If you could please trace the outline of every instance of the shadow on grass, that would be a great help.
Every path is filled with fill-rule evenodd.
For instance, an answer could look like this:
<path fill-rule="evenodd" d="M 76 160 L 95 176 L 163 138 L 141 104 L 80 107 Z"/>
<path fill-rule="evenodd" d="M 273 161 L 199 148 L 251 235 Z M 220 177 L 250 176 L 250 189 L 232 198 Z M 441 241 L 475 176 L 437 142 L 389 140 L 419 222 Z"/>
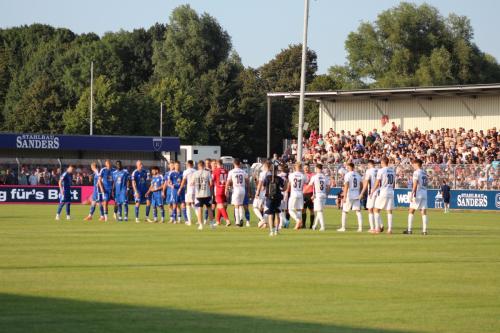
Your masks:
<path fill-rule="evenodd" d="M 25 296 L 0 293 L 0 332 L 48 332 L 53 333 L 62 332 L 66 333 L 79 332 L 178 332 L 182 333 L 211 332 L 223 333 L 227 332 L 248 333 L 252 332 L 265 333 L 279 332 L 294 333 L 336 332 L 343 333 L 349 332 L 370 333 L 380 332 L 393 333 L 402 333 L 402 331 L 384 330 L 321 324 L 293 321 L 273 320 L 264 318 L 208 313 L 165 308 L 79 301 L 54 298 Z"/>

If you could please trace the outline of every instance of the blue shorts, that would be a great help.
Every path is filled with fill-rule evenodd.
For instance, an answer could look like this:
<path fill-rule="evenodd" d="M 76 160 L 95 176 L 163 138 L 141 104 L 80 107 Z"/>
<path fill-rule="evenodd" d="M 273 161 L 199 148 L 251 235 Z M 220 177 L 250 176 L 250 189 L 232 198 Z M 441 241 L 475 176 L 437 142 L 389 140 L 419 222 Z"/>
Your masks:
<path fill-rule="evenodd" d="M 128 203 L 127 192 L 121 192 L 119 193 L 115 193 L 115 199 L 116 203 L 121 204 Z"/>
<path fill-rule="evenodd" d="M 180 191 L 182 192 L 179 194 L 178 193 L 178 189 L 172 189 L 171 192 L 170 196 L 167 196 L 169 205 L 170 204 L 179 204 L 184 202 L 185 200 L 185 196 L 184 191 Z"/>
<path fill-rule="evenodd" d="M 151 202 L 152 206 L 157 207 L 163 206 L 163 200 L 160 192 L 159 196 L 158 194 L 153 194 L 151 198 Z"/>
<path fill-rule="evenodd" d="M 71 193 L 70 191 L 66 191 L 63 193 L 59 192 L 59 202 L 62 203 L 67 203 L 71 202 Z"/>
<path fill-rule="evenodd" d="M 97 190 L 95 190 L 93 191 L 92 200 L 94 202 L 100 202 L 102 201 L 102 197 L 101 193 Z"/>
<path fill-rule="evenodd" d="M 102 198 L 102 201 L 108 202 L 108 201 L 112 200 L 112 190 L 110 189 L 104 189 L 106 190 L 102 193 L 100 193 Z"/>
<path fill-rule="evenodd" d="M 142 204 L 146 203 L 147 199 L 148 201 L 149 199 L 150 198 L 146 197 L 146 192 L 135 192 L 139 194 L 139 197 L 136 197 L 135 193 L 134 195 L 134 199 L 135 203 L 139 203 Z"/>

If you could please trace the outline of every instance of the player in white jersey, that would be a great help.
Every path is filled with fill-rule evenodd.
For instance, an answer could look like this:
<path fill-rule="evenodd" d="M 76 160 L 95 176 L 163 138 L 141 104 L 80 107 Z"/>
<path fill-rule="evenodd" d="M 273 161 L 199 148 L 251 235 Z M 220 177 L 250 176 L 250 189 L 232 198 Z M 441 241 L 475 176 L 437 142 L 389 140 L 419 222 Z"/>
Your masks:
<path fill-rule="evenodd" d="M 327 194 L 329 190 L 329 178 L 323 174 L 322 169 L 323 168 L 322 164 L 316 164 L 315 171 L 316 172 L 311 178 L 309 182 L 309 186 L 313 186 L 313 194 L 312 198 L 314 206 L 315 217 L 314 224 L 312 229 L 315 231 L 319 222 L 320 227 L 320 231 L 325 231 L 325 225 L 323 211 L 326 202 Z"/>
<path fill-rule="evenodd" d="M 304 205 L 303 189 L 307 182 L 307 178 L 301 170 L 301 163 L 297 162 L 294 167 L 294 172 L 289 175 L 288 178 L 287 192 L 289 193 L 289 197 L 288 206 L 290 216 L 296 221 L 295 230 L 302 228 L 302 212 Z"/>
<path fill-rule="evenodd" d="M 232 187 L 232 191 L 231 202 L 235 208 L 235 225 L 239 226 L 244 217 L 244 212 L 243 205 L 245 197 L 245 194 L 248 189 L 249 185 L 248 176 L 246 172 L 240 168 L 240 159 L 235 159 L 233 163 L 234 167 L 228 174 L 228 181 L 226 184 L 225 192 L 227 197 L 229 194 L 229 187 Z"/>
<path fill-rule="evenodd" d="M 378 191 L 372 194 L 372 190 L 375 186 L 378 169 L 376 168 L 373 160 L 368 160 L 368 167 L 363 178 L 363 188 L 360 195 L 360 201 L 366 193 L 367 195 L 367 200 L 366 207 L 368 210 L 368 216 L 370 229 L 369 232 L 373 232 L 375 229 L 374 219 L 374 215 L 375 201 L 377 197 Z"/>
<path fill-rule="evenodd" d="M 380 212 L 382 209 L 387 211 L 388 226 L 387 233 L 392 234 L 392 224 L 393 218 L 392 211 L 394 207 L 394 187 L 396 178 L 394 169 L 389 166 L 389 161 L 387 157 L 383 157 L 381 160 L 381 164 L 382 168 L 377 172 L 377 180 L 373 189 L 373 192 L 379 192 L 375 201 L 374 218 L 375 228 L 374 233 L 382 232 L 384 229 L 383 223 L 381 219 Z"/>
<path fill-rule="evenodd" d="M 262 211 L 266 212 L 265 211 L 265 188 L 263 184 L 267 176 L 271 174 L 270 169 L 271 171 L 271 165 L 269 161 L 264 162 L 264 163 L 256 181 L 256 189 L 255 196 L 253 202 L 253 210 L 255 214 L 259 220 L 258 225 L 259 228 L 265 228 L 267 223 L 267 218 L 263 215 Z"/>
<path fill-rule="evenodd" d="M 357 231 L 362 233 L 362 220 L 360 199 L 360 191 L 361 187 L 362 179 L 358 172 L 354 168 L 354 164 L 351 162 L 347 164 L 347 168 L 348 172 L 344 175 L 344 187 L 343 185 L 344 200 L 342 208 L 341 227 L 336 231 L 341 232 L 346 232 L 346 227 L 347 213 L 351 210 L 355 211 L 357 217 L 358 223 L 358 227 Z"/>
<path fill-rule="evenodd" d="M 186 225 L 191 225 L 192 223 L 191 213 L 191 209 L 195 209 L 194 205 L 195 201 L 195 186 L 191 185 L 192 175 L 197 171 L 193 168 L 194 164 L 193 162 L 194 161 L 190 160 L 186 162 L 186 169 L 183 173 L 183 177 L 178 191 L 180 194 L 184 187 L 186 187 L 185 196 L 186 212 L 187 218 Z"/>
<path fill-rule="evenodd" d="M 422 168 L 422 161 L 419 159 L 415 159 L 412 164 L 415 170 L 413 174 L 413 185 L 410 200 L 410 205 L 408 219 L 408 229 L 403 234 L 412 234 L 412 226 L 414 215 L 415 210 L 420 210 L 422 215 L 422 234 L 427 236 L 427 232 L 428 218 L 426 213 L 427 207 L 427 186 L 428 180 L 426 172 Z"/>

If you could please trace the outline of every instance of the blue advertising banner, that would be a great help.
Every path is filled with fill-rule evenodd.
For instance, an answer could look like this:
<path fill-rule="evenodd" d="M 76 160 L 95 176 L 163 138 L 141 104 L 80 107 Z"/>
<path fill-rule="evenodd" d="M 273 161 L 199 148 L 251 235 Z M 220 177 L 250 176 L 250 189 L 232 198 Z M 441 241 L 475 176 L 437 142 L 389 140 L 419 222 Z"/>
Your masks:
<path fill-rule="evenodd" d="M 500 211 L 500 191 L 478 190 L 451 190 L 450 209 L 483 210 L 495 210 Z M 410 201 L 410 195 L 411 191 L 408 189 L 395 189 L 394 199 L 395 207 L 409 207 Z M 428 190 L 427 194 L 428 208 L 443 208 L 443 201 L 438 190 Z M 332 188 L 327 198 L 327 205 L 336 205 L 336 201 L 341 188 Z"/>
<path fill-rule="evenodd" d="M 163 137 L 119 136 L 109 136 L 67 135 L 24 134 L 0 134 L 0 148 L 14 149 L 61 150 L 71 150 L 75 151 L 82 150 L 107 151 L 137 151 L 152 152 L 158 151 L 180 152 L 180 140 L 176 137 Z"/>

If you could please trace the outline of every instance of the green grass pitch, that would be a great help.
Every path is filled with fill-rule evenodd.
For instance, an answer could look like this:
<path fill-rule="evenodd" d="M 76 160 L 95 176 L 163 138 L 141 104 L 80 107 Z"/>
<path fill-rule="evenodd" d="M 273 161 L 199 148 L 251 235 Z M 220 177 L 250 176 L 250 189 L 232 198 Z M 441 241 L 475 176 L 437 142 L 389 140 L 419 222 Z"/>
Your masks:
<path fill-rule="evenodd" d="M 430 236 L 420 236 L 421 219 L 418 214 L 415 219 L 415 235 L 407 236 L 400 234 L 406 225 L 406 211 L 395 212 L 395 235 L 359 234 L 355 232 L 355 214 L 348 216 L 349 233 L 336 233 L 340 218 L 339 210 L 330 209 L 326 212 L 327 232 L 285 230 L 278 238 L 270 238 L 265 231 L 252 228 L 222 227 L 200 231 L 185 225 L 82 222 L 89 206 L 73 206 L 73 221 L 53 221 L 55 206 L 0 205 L 0 332 L 244 332 L 268 333 L 273 332 L 500 332 L 500 213 L 454 212 L 446 215 L 436 211 L 430 212 Z"/>

